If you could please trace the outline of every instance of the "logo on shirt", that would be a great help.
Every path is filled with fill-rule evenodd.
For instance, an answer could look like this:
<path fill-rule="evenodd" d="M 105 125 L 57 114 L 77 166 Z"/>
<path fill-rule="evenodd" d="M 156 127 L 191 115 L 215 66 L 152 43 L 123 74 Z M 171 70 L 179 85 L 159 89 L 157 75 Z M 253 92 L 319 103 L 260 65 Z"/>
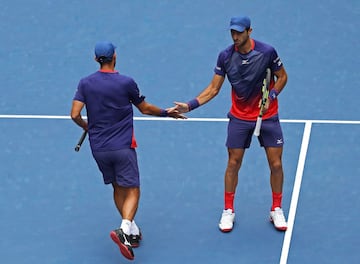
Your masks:
<path fill-rule="evenodd" d="M 221 71 L 221 67 L 217 66 L 216 65 L 216 70 Z"/>
<path fill-rule="evenodd" d="M 273 62 L 275 65 L 276 63 L 278 67 L 279 65 L 279 68 L 282 64 L 282 62 L 278 56 Z"/>
<path fill-rule="evenodd" d="M 242 61 L 242 65 L 246 65 L 250 64 L 249 60 L 247 59 L 243 60 Z"/>

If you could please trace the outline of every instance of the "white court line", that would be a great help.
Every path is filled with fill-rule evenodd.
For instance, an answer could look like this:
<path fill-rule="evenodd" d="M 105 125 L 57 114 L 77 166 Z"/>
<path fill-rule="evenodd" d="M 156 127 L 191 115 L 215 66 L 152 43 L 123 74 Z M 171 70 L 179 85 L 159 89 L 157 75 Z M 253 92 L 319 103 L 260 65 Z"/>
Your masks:
<path fill-rule="evenodd" d="M 0 118 L 5 119 L 70 119 L 70 116 L 66 116 L 50 115 L 0 115 Z"/>
<path fill-rule="evenodd" d="M 301 185 L 304 168 L 310 138 L 312 123 L 312 121 L 307 121 L 305 124 L 304 132 L 301 147 L 298 163 L 295 179 L 291 201 L 288 217 L 288 227 L 285 233 L 280 260 L 280 264 L 286 264 L 288 256 L 293 229 L 298 202 Z"/>
<path fill-rule="evenodd" d="M 143 121 L 179 121 L 202 122 L 227 122 L 229 118 L 189 118 L 184 120 L 182 119 L 178 119 L 159 117 L 134 117 L 134 120 Z M 354 120 L 313 120 L 291 119 L 281 119 L 280 121 L 283 123 L 305 123 L 310 121 L 311 123 L 334 124 L 354 124 L 359 125 L 360 121 Z M 0 119 L 70 119 L 70 116 L 56 115 L 0 115 Z"/>

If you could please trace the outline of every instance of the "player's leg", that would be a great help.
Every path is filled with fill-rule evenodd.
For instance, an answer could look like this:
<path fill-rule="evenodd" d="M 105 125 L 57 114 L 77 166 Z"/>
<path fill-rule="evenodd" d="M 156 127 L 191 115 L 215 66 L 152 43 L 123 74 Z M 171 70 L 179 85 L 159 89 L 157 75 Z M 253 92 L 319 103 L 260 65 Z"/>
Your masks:
<path fill-rule="evenodd" d="M 123 194 L 124 195 L 124 199 L 122 203 L 121 214 L 123 219 L 128 219 L 131 223 L 135 217 L 138 207 L 139 200 L 140 196 L 140 188 L 138 187 L 130 187 L 132 188 L 122 187 L 117 185 L 114 191 L 114 192 L 118 192 Z"/>
<path fill-rule="evenodd" d="M 111 237 L 118 245 L 123 255 L 129 259 L 133 259 L 134 255 L 132 249 L 132 238 L 131 234 L 133 222 L 137 211 L 140 197 L 140 188 L 139 173 L 136 153 L 134 149 L 125 149 L 121 150 L 115 151 L 112 154 L 113 170 L 115 174 L 115 181 L 112 183 L 114 191 L 114 202 L 122 217 L 121 226 L 110 233 Z"/>
<path fill-rule="evenodd" d="M 235 193 L 238 182 L 238 175 L 242 162 L 245 151 L 245 149 L 238 148 L 236 149 L 228 149 L 228 161 L 225 173 L 225 192 L 228 192 Z M 225 207 L 225 209 L 229 209 L 227 208 Z"/>
<path fill-rule="evenodd" d="M 220 221 L 219 225 L 219 229 L 223 232 L 229 232 L 232 230 L 235 219 L 234 201 L 236 189 L 238 182 L 238 174 L 242 163 L 243 157 L 245 153 L 245 149 L 249 147 L 251 142 L 252 132 L 254 124 L 250 122 L 242 121 L 231 117 L 228 126 L 228 133 L 226 145 L 228 148 L 228 160 L 227 167 L 225 172 L 224 181 L 225 188 L 224 189 L 224 207 Z"/>
<path fill-rule="evenodd" d="M 287 229 L 287 225 L 282 208 L 282 196 L 284 177 L 282 162 L 283 144 L 283 136 L 278 115 L 267 120 L 263 121 L 261 133 L 259 137 L 260 144 L 265 148 L 266 155 L 268 163 L 270 170 L 270 182 L 272 193 L 272 204 L 270 212 L 270 220 L 273 221 L 275 228 L 283 231 Z"/>
<path fill-rule="evenodd" d="M 275 196 L 273 200 L 272 208 L 270 209 L 274 210 L 275 207 L 281 207 L 281 197 L 276 197 L 276 194 L 282 194 L 284 177 L 282 162 L 282 157 L 283 147 L 266 147 L 265 149 L 268 162 L 270 170 L 270 183 L 272 192 Z"/>
<path fill-rule="evenodd" d="M 281 157 L 282 155 L 282 147 L 268 147 L 264 149 L 266 149 L 266 153 L 270 169 L 270 183 L 272 191 L 272 204 L 270 212 L 270 219 L 274 224 L 275 228 L 279 230 L 284 231 L 287 229 L 287 225 L 285 217 L 283 212 L 282 205 L 282 195 L 284 176 Z"/>
<path fill-rule="evenodd" d="M 281 193 L 282 192 L 284 177 L 282 163 L 282 159 L 283 147 L 266 147 L 265 149 L 268 162 L 270 170 L 270 181 L 271 187 L 273 192 L 277 193 Z"/>
<path fill-rule="evenodd" d="M 126 198 L 126 193 L 122 192 L 121 187 L 117 183 L 117 174 L 114 168 L 114 161 L 120 156 L 125 156 L 120 153 L 118 156 L 114 150 L 109 152 L 94 152 L 92 153 L 100 171 L 101 171 L 103 175 L 103 179 L 105 184 L 112 184 L 113 188 L 113 193 L 114 201 L 116 206 L 121 216 L 123 212 L 122 208 L 124 205 Z M 131 245 L 128 240 L 128 236 L 123 232 L 121 228 L 111 231 L 110 235 L 113 241 L 118 245 L 121 252 L 125 257 L 131 260 L 135 258 L 133 252 Z"/>
<path fill-rule="evenodd" d="M 224 178 L 225 191 L 224 192 L 224 208 L 219 224 L 219 229 L 223 232 L 230 232 L 233 228 L 233 224 L 235 220 L 235 216 L 234 203 L 235 193 L 238 182 L 238 173 L 240 169 L 245 150 L 246 149 L 228 149 L 228 162 Z"/>
<path fill-rule="evenodd" d="M 123 218 L 122 211 L 123 206 L 125 199 L 125 192 L 122 192 L 120 186 L 117 185 L 116 182 L 114 182 L 112 183 L 113 189 L 113 197 L 115 205 L 118 211 L 122 218 Z"/>
<path fill-rule="evenodd" d="M 131 221 L 134 219 L 138 206 L 140 195 L 140 187 L 128 188 L 120 186 L 116 183 L 113 183 L 114 194 L 113 195 L 115 204 L 119 212 L 123 219 L 127 219 Z"/>
<path fill-rule="evenodd" d="M 131 229 L 134 217 L 135 217 L 138 206 L 140 195 L 140 187 L 123 187 L 117 184 L 118 183 L 113 183 L 114 195 L 114 201 L 118 209 L 122 219 L 120 227 L 112 231 L 111 231 L 110 235 L 113 240 L 119 247 L 122 254 L 127 258 L 131 260 L 134 259 L 134 254 L 132 249 L 133 245 L 132 243 Z M 134 246 L 138 246 L 138 242 Z"/>

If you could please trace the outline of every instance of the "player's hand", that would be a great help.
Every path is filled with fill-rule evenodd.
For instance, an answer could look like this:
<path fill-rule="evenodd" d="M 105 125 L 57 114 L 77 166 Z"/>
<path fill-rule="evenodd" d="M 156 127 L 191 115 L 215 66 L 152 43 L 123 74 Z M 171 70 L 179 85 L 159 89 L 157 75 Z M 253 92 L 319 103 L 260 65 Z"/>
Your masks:
<path fill-rule="evenodd" d="M 268 109 L 270 104 L 270 100 L 268 99 L 266 100 L 265 100 L 263 108 L 263 112 L 265 113 Z M 258 107 L 261 108 L 261 107 L 263 103 L 261 98 L 259 101 Z"/>
<path fill-rule="evenodd" d="M 88 131 L 88 122 L 84 120 L 82 120 L 81 127 L 82 127 L 84 131 Z"/>
<path fill-rule="evenodd" d="M 178 111 L 176 106 L 169 108 L 166 109 L 166 110 L 169 117 L 172 117 L 176 119 L 187 119 L 187 117 Z"/>
<path fill-rule="evenodd" d="M 180 113 L 185 113 L 189 112 L 189 107 L 187 103 L 179 102 L 174 102 L 176 110 Z"/>

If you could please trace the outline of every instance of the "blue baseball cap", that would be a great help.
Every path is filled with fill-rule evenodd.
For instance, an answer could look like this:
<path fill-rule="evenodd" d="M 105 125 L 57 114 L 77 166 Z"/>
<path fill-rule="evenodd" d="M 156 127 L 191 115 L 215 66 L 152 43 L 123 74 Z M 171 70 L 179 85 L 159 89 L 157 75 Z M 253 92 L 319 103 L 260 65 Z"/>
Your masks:
<path fill-rule="evenodd" d="M 239 32 L 242 32 L 246 29 L 250 28 L 251 24 L 250 18 L 246 16 L 239 16 L 237 17 L 232 17 L 230 21 L 230 27 L 228 28 L 235 30 Z"/>
<path fill-rule="evenodd" d="M 111 61 L 115 52 L 116 46 L 115 46 L 110 42 L 106 41 L 102 41 L 95 44 L 95 53 L 96 59 L 103 58 L 103 61 Z"/>

